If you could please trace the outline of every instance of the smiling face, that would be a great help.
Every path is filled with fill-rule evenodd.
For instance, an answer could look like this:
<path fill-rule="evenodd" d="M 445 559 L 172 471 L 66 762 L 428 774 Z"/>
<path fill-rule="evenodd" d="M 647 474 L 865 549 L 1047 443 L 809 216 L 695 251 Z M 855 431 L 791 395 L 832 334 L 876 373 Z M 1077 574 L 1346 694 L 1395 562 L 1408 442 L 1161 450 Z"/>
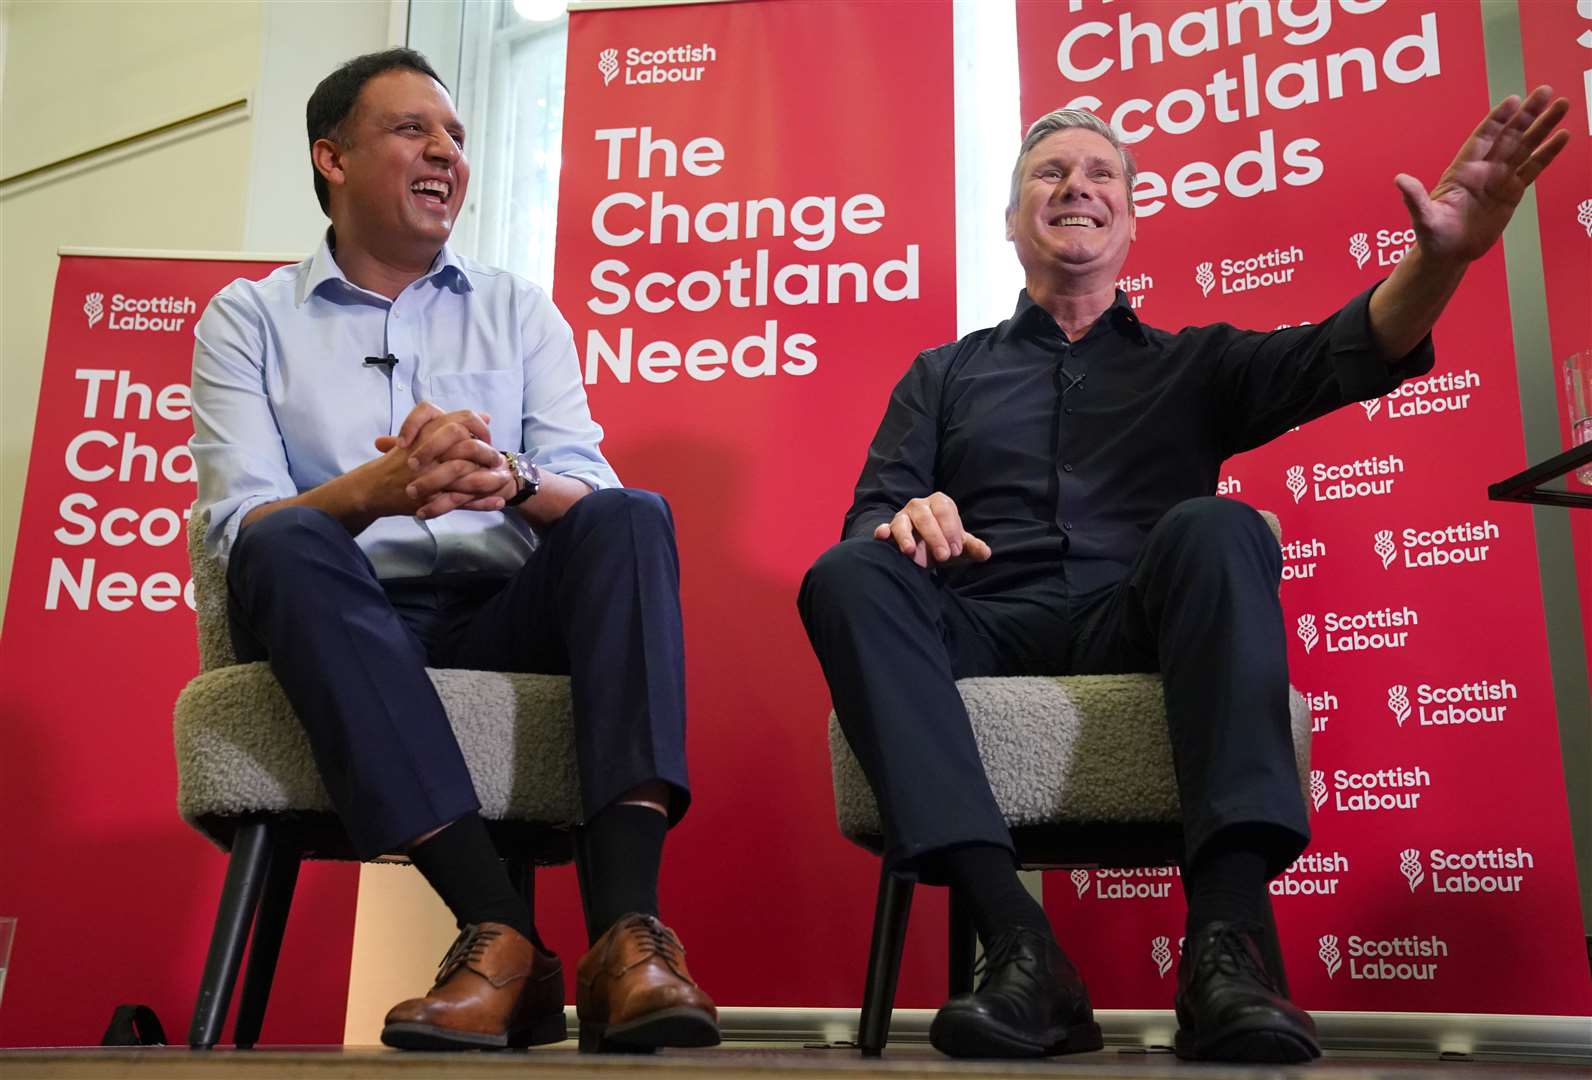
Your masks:
<path fill-rule="evenodd" d="M 1028 152 L 1021 166 L 1017 206 L 1007 214 L 1007 238 L 1014 242 L 1019 259 L 1029 278 L 1082 277 L 1115 281 L 1137 230 L 1121 155 L 1102 134 L 1082 128 L 1068 128 L 1049 135 Z"/>
<path fill-rule="evenodd" d="M 463 151 L 464 131 L 447 91 L 432 78 L 413 70 L 395 69 L 371 78 L 361 89 L 356 105 L 344 123 L 341 141 L 318 140 L 313 149 L 315 164 L 326 178 L 330 193 L 330 213 L 340 244 L 346 239 L 369 249 L 430 261 L 451 233 L 468 186 L 469 165 Z"/>

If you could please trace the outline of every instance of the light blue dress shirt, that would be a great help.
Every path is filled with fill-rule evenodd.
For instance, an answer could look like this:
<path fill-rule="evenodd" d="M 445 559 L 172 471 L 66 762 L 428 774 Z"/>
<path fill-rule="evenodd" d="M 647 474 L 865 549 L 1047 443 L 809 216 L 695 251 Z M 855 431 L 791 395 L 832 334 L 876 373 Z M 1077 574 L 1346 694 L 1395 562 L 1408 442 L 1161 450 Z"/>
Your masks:
<path fill-rule="evenodd" d="M 411 409 L 424 399 L 447 411 L 464 408 L 489 413 L 493 445 L 526 453 L 544 471 L 579 479 L 594 489 L 618 486 L 619 480 L 598 449 L 603 430 L 591 419 L 571 330 L 544 291 L 522 278 L 463 259 L 444 246 L 430 272 L 393 300 L 357 287 L 342 274 L 325 241 L 311 258 L 256 281 L 237 279 L 213 298 L 197 324 L 192 378 L 194 433 L 190 443 L 198 474 L 198 512 L 207 515 L 206 549 L 225 563 L 244 517 L 256 506 L 307 491 L 374 458 L 374 438 L 397 432 Z M 534 532 L 516 511 L 482 512 L 458 510 L 424 522 L 408 516 L 380 518 L 356 538 L 383 580 L 460 573 L 512 574 L 538 543 Z M 389 353 L 399 361 L 390 371 L 362 361 Z"/>

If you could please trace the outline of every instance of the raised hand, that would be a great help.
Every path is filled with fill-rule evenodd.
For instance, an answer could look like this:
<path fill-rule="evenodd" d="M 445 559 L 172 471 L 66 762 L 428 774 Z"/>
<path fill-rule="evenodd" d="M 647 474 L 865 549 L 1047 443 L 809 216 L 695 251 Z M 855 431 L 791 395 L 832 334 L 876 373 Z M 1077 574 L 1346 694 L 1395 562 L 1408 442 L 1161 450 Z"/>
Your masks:
<path fill-rule="evenodd" d="M 942 492 L 936 492 L 927 497 L 911 499 L 888 523 L 879 525 L 874 532 L 874 539 L 893 542 L 903 554 L 911 558 L 920 567 L 949 564 L 962 561 L 983 562 L 990 558 L 991 550 L 986 542 L 964 529 L 954 500 Z"/>
<path fill-rule="evenodd" d="M 1430 193 L 1412 176 L 1401 173 L 1394 179 L 1411 217 L 1418 243 L 1427 255 L 1461 264 L 1480 258 L 1498 240 L 1525 191 L 1569 141 L 1569 131 L 1553 130 L 1569 110 L 1567 99 L 1554 98 L 1550 87 L 1540 86 L 1523 101 L 1512 95 L 1494 108 L 1469 137 Z"/>

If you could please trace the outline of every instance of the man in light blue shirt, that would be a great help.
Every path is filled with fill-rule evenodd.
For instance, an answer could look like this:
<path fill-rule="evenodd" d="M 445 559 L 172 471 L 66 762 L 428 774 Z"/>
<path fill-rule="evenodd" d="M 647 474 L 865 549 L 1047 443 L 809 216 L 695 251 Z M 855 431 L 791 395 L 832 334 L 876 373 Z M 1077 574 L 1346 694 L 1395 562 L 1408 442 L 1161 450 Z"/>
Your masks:
<path fill-rule="evenodd" d="M 398 48 L 349 61 L 317 86 L 306 110 L 315 189 L 332 225 L 314 256 L 258 281 L 236 280 L 213 299 L 196 328 L 193 441 L 208 550 L 227 567 L 233 640 L 240 660 L 268 660 L 306 730 L 324 783 L 360 858 L 403 850 L 453 911 L 462 931 L 430 992 L 391 1010 L 382 1037 L 389 1045 L 428 1049 L 521 1046 L 564 1038 L 562 964 L 541 942 L 488 837 L 469 774 L 425 666 L 569 674 L 585 820 L 581 845 L 591 946 L 578 968 L 583 1049 L 710 1045 L 719 1041 L 714 1004 L 690 979 L 678 938 L 659 921 L 656 883 L 665 832 L 690 804 L 684 750 L 683 652 L 673 520 L 660 496 L 623 487 L 598 448 L 603 432 L 590 416 L 570 329 L 541 289 L 461 257 L 446 246 L 469 180 L 463 129 L 446 89 L 420 54 Z"/>

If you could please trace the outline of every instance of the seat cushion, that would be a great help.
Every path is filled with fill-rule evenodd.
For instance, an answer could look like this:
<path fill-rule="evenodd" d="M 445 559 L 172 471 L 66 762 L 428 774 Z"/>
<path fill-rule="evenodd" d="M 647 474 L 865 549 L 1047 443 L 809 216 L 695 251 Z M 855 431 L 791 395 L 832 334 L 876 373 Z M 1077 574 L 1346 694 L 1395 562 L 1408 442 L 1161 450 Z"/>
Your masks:
<path fill-rule="evenodd" d="M 229 817 L 260 812 L 326 812 L 332 810 L 303 730 L 268 665 L 262 662 L 216 668 L 195 678 L 180 695 L 174 711 L 174 741 L 179 775 L 178 804 L 181 815 L 199 829 L 201 817 Z M 484 818 L 566 827 L 582 819 L 568 678 L 555 676 L 431 669 L 427 672 L 440 695 L 473 780 Z"/>
<path fill-rule="evenodd" d="M 1009 827 L 1124 822 L 1179 822 L 1179 807 L 1160 678 L 1154 674 L 1096 676 L 971 678 L 958 681 L 992 790 Z M 877 806 L 859 764 L 831 712 L 829 736 L 837 817 L 842 834 L 855 841 L 882 833 Z M 1290 689 L 1290 711 L 1302 790 L 1308 795 L 1311 714 L 1301 694 Z"/>

